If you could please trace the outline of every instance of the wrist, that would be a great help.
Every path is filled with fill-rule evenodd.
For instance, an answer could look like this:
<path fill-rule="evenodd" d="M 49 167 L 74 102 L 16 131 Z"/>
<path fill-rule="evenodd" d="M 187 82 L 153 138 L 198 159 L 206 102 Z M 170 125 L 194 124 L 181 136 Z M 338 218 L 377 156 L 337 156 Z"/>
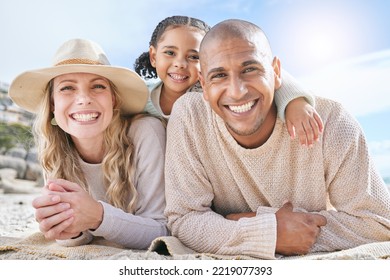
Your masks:
<path fill-rule="evenodd" d="M 96 206 L 97 211 L 94 213 L 98 213 L 96 215 L 95 221 L 89 229 L 89 230 L 93 231 L 97 229 L 101 224 L 103 220 L 103 216 L 104 210 L 103 205 L 99 202 L 97 202 L 97 208 Z"/>

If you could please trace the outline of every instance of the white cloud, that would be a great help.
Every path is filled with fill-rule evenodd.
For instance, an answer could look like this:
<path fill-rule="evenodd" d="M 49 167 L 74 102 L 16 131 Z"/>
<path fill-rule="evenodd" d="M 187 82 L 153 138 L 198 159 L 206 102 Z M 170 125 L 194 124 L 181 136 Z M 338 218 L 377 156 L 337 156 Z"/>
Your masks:
<path fill-rule="evenodd" d="M 385 51 L 369 54 L 336 64 L 331 65 L 311 75 L 299 78 L 302 83 L 315 91 L 315 93 L 339 101 L 355 116 L 361 116 L 380 111 L 390 108 L 390 85 L 389 81 L 390 65 L 390 49 Z"/>

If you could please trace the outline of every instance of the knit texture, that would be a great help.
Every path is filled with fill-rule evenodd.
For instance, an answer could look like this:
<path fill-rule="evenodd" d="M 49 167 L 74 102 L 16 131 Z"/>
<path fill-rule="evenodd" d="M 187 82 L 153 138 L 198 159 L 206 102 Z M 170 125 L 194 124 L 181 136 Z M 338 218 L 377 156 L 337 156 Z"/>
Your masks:
<path fill-rule="evenodd" d="M 311 252 L 327 252 L 346 249 L 372 242 L 390 240 L 390 195 L 385 185 L 368 154 L 367 144 L 361 128 L 354 118 L 337 103 L 320 97 L 316 97 L 316 108 L 323 120 L 325 129 L 319 141 L 311 149 L 300 145 L 298 139 L 291 140 L 283 123 L 278 117 L 272 134 L 266 143 L 255 149 L 245 149 L 238 144 L 228 131 L 223 121 L 211 109 L 201 95 L 189 93 L 175 103 L 167 130 L 166 175 L 166 191 L 168 226 L 173 236 L 178 237 L 184 245 L 197 252 L 227 255 L 241 255 L 269 259 L 275 258 L 276 232 L 276 218 L 274 213 L 288 200 L 292 202 L 296 211 L 306 211 L 324 215 L 327 220 Z M 232 221 L 224 218 L 227 214 L 245 212 L 258 212 L 256 217 Z"/>

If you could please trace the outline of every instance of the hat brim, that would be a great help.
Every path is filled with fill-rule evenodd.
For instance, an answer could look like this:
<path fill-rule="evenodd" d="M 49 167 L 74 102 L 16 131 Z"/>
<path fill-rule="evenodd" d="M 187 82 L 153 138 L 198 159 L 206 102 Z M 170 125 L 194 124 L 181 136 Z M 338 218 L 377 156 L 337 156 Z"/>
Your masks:
<path fill-rule="evenodd" d="M 60 75 L 72 73 L 89 73 L 99 75 L 108 79 L 115 85 L 122 100 L 121 112 L 124 116 L 142 112 L 145 107 L 148 97 L 148 89 L 145 83 L 139 75 L 133 71 L 127 68 L 104 65 L 71 64 L 73 65 L 63 65 L 27 71 L 17 76 L 12 82 L 9 88 L 8 94 L 15 104 L 24 109 L 33 113 L 37 113 L 43 98 L 45 94 L 45 90 L 50 80 Z"/>

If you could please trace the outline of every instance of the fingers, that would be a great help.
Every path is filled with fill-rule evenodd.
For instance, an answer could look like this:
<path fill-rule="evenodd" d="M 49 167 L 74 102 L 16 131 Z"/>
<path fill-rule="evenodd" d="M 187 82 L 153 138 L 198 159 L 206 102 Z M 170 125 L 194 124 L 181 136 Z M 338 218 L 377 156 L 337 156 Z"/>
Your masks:
<path fill-rule="evenodd" d="M 48 234 L 49 238 L 53 238 L 54 234 L 60 232 L 64 230 L 69 226 L 70 226 L 74 219 L 73 212 L 74 214 L 73 209 L 67 209 L 67 210 L 57 213 L 51 216 L 49 216 L 43 219 L 39 222 L 39 228 L 43 233 Z M 72 218 L 71 221 L 68 219 Z M 62 223 L 66 221 L 68 222 L 64 223 Z"/>
<path fill-rule="evenodd" d="M 58 190 L 71 192 L 83 190 L 78 184 L 62 179 L 49 179 L 47 183 L 52 188 L 54 188 Z"/>
<path fill-rule="evenodd" d="M 315 110 L 305 115 L 305 118 L 300 120 L 301 121 L 296 120 L 293 122 L 286 120 L 286 124 L 288 132 L 291 138 L 294 139 L 295 135 L 298 135 L 298 138 L 301 145 L 307 146 L 311 147 L 314 143 L 319 140 L 319 136 L 323 131 L 323 123 L 321 118 Z"/>
<path fill-rule="evenodd" d="M 35 212 L 35 215 L 36 221 L 40 223 L 43 220 L 70 209 L 70 204 L 68 203 L 57 203 L 57 204 L 49 206 L 41 207 L 37 208 Z"/>
<path fill-rule="evenodd" d="M 276 212 L 293 212 L 293 206 L 291 202 L 287 201 L 283 204 L 283 206 Z"/>
<path fill-rule="evenodd" d="M 32 201 L 32 206 L 36 209 L 47 206 L 54 205 L 60 202 L 61 199 L 60 196 L 56 195 L 43 195 L 36 198 Z"/>
<path fill-rule="evenodd" d="M 63 187 L 54 183 L 50 183 L 49 185 L 48 183 L 48 188 L 50 191 L 57 192 L 66 192 L 66 189 Z"/>
<path fill-rule="evenodd" d="M 295 128 L 293 124 L 289 121 L 286 121 L 286 123 L 287 129 L 291 139 L 293 139 L 291 140 L 295 139 L 296 134 L 295 132 Z"/>
<path fill-rule="evenodd" d="M 323 131 L 324 125 L 323 127 L 323 122 L 320 116 L 316 111 L 315 113 L 314 111 L 313 116 L 318 127 L 320 133 L 324 132 Z"/>
<path fill-rule="evenodd" d="M 249 218 L 254 217 L 256 216 L 256 212 L 246 212 L 242 213 L 236 213 L 228 214 L 225 218 L 229 220 L 232 220 L 237 221 L 242 218 Z"/>
<path fill-rule="evenodd" d="M 74 217 L 69 217 L 68 219 L 64 220 L 60 223 L 46 230 L 46 228 L 42 227 L 41 229 L 41 222 L 40 226 L 40 230 L 44 233 L 45 238 L 50 240 L 57 239 L 65 239 L 70 238 L 74 236 L 74 232 L 73 234 L 67 233 L 64 232 L 66 228 L 68 228 L 72 223 L 74 219 Z"/>
<path fill-rule="evenodd" d="M 327 220 L 323 215 L 317 214 L 310 214 L 311 216 L 311 222 L 315 224 L 319 227 L 325 226 L 327 224 Z"/>

